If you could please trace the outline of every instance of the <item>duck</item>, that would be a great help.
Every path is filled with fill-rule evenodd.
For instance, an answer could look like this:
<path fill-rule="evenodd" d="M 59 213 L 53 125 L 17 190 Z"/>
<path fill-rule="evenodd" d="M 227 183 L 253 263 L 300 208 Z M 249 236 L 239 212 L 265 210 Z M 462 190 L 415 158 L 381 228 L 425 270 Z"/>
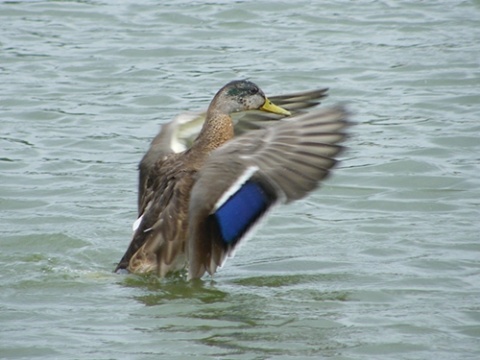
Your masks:
<path fill-rule="evenodd" d="M 222 87 L 213 98 L 206 112 L 177 119 L 163 126 L 139 164 L 138 218 L 134 225 L 134 234 L 129 246 L 115 269 L 116 273 L 155 274 L 162 278 L 173 272 L 186 270 L 188 279 L 199 279 L 207 273 L 213 276 L 235 252 L 271 210 L 281 204 L 287 204 L 305 197 L 320 185 L 338 162 L 337 156 L 345 149 L 341 144 L 347 136 L 346 130 L 351 124 L 348 111 L 342 106 L 310 111 L 326 93 L 326 89 L 273 97 L 281 106 L 273 103 L 256 84 L 248 80 L 235 80 Z M 244 118 L 245 129 L 234 121 L 236 117 Z"/>
<path fill-rule="evenodd" d="M 178 153 L 187 150 L 198 136 L 206 118 L 207 110 L 191 112 L 185 112 L 178 115 L 170 122 L 163 124 L 160 131 L 151 142 L 150 147 L 139 163 L 138 216 L 137 220 L 133 226 L 134 232 L 144 209 L 145 191 L 148 187 L 147 180 L 158 159 L 173 153 Z M 288 111 L 279 113 L 261 110 L 240 110 L 230 114 L 234 127 L 234 136 L 239 136 L 249 131 L 256 130 L 270 126 L 279 120 L 289 116 L 294 116 L 305 113 L 309 109 L 321 104 L 321 100 L 328 96 L 328 87 L 311 90 L 270 97 L 270 102 L 278 105 Z"/>

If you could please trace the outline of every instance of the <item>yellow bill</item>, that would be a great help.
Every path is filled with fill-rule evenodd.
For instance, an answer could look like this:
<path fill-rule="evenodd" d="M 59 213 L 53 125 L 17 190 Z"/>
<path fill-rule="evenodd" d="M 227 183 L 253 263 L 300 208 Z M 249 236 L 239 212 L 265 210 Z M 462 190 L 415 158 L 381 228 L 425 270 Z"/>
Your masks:
<path fill-rule="evenodd" d="M 265 98 L 265 102 L 260 109 L 260 110 L 288 116 L 292 114 L 287 110 L 280 107 L 274 104 L 267 98 Z"/>

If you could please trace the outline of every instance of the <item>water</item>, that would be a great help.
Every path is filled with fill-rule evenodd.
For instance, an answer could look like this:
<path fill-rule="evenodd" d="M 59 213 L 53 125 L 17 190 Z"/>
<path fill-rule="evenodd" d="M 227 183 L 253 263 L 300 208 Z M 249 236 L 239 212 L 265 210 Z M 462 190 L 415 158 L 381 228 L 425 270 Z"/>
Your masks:
<path fill-rule="evenodd" d="M 480 3 L 476 1 L 384 1 L 269 2 L 265 1 L 161 2 L 0 2 L 0 149 L 0 289 L 0 358 L 151 359 L 219 358 L 238 359 L 480 359 L 480 323 L 479 166 Z M 258 232 L 214 278 L 198 282 L 113 275 L 111 271 L 126 249 L 136 211 L 136 165 L 161 124 L 182 111 L 204 108 L 218 88 L 230 80 L 248 77 L 272 95 L 330 86 L 329 105 L 347 101 L 357 122 L 341 165 L 321 189 L 305 200 L 277 210 Z"/>

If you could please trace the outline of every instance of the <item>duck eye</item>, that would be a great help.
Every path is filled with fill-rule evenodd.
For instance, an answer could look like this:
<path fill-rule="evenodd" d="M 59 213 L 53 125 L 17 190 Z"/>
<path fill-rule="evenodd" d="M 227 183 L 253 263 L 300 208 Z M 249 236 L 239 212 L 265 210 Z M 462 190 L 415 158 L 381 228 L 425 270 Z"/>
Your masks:
<path fill-rule="evenodd" d="M 249 90 L 251 91 L 249 91 L 251 95 L 254 95 L 258 93 L 259 91 L 260 90 L 256 87 L 254 87 Z"/>

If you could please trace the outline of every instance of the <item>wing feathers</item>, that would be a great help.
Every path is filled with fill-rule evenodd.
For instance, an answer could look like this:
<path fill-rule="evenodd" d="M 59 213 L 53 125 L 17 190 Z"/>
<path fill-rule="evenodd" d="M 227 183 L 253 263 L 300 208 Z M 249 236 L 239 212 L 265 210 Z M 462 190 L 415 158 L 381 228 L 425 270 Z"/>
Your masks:
<path fill-rule="evenodd" d="M 302 115 L 285 121 L 274 127 L 252 132 L 245 136 L 238 137 L 213 152 L 198 174 L 198 179 L 193 188 L 189 211 L 189 238 L 188 242 L 190 266 L 189 276 L 193 278 L 202 276 L 206 270 L 212 275 L 216 270 L 235 249 L 245 236 L 273 205 L 280 201 L 289 202 L 302 198 L 318 186 L 321 180 L 328 176 L 330 169 L 338 162 L 335 158 L 343 148 L 337 144 L 346 138 L 344 131 L 349 125 L 347 113 L 342 107 L 338 107 Z M 257 170 L 245 176 L 247 168 L 254 168 Z M 218 198 L 222 199 L 219 206 L 213 206 Z M 265 197 L 259 196 L 259 191 L 265 192 Z M 208 221 L 201 220 L 206 214 Z M 202 249 L 208 249 L 199 256 Z M 222 206 L 230 206 L 226 211 Z M 239 197 L 244 203 L 238 203 Z"/>

